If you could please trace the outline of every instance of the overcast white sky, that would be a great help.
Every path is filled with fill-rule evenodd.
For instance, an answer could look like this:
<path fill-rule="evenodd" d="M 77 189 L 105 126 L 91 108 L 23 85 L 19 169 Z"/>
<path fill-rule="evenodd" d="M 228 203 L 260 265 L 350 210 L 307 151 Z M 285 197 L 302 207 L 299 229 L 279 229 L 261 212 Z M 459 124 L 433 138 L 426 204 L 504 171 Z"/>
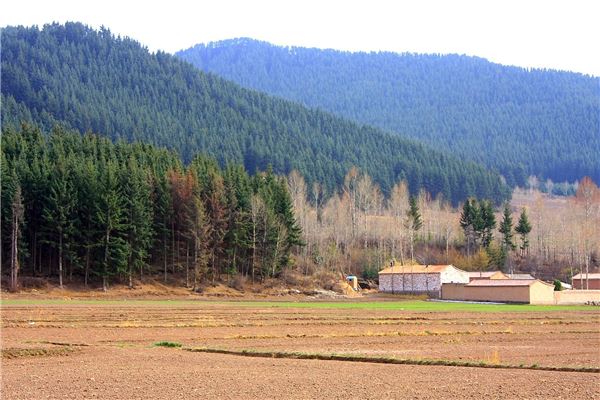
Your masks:
<path fill-rule="evenodd" d="M 106 26 L 114 33 L 134 38 L 152 50 L 160 49 L 171 53 L 198 43 L 240 37 L 250 37 L 278 44 L 349 50 L 386 50 L 399 52 L 440 53 L 456 53 L 480 56 L 502 64 L 570 70 L 600 76 L 600 2 L 596 0 L 502 0 L 340 1 L 314 0 L 286 1 L 249 0 L 187 1 L 178 0 L 158 1 L 14 0 L 6 0 L 0 8 L 0 25 L 41 25 L 51 22 L 79 21 L 95 27 Z"/>

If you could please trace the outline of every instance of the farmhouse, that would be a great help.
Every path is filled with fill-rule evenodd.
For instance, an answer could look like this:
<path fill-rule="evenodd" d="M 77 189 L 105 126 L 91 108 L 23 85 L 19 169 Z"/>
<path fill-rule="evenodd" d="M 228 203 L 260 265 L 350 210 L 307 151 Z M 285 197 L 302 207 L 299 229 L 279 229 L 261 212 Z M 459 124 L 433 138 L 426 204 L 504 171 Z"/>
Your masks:
<path fill-rule="evenodd" d="M 572 285 L 574 289 L 581 289 L 600 290 L 600 273 L 580 273 L 572 277 Z"/>
<path fill-rule="evenodd" d="M 471 281 L 477 279 L 508 279 L 508 276 L 503 273 L 504 272 L 498 271 L 481 271 L 479 272 L 475 271 L 471 271 L 473 272 L 468 272 L 470 280 Z"/>
<path fill-rule="evenodd" d="M 454 300 L 479 301 L 521 303 L 538 304 L 554 304 L 554 286 L 550 284 L 534 279 L 477 279 L 465 284 L 443 284 L 441 298 L 445 300 Z"/>
<path fill-rule="evenodd" d="M 389 293 L 400 293 L 427 294 L 434 297 L 440 297 L 442 284 L 447 283 L 469 283 L 469 274 L 465 271 L 459 269 L 451 265 L 404 265 L 402 266 L 392 266 L 379 272 L 379 291 Z"/>

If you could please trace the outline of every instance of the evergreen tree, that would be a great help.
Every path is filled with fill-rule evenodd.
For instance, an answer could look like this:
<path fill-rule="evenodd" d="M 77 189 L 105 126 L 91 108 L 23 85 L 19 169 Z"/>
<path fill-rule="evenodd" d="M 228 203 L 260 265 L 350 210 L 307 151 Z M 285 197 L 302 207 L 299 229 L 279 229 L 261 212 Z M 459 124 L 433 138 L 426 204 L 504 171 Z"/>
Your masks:
<path fill-rule="evenodd" d="M 99 184 L 99 193 L 96 211 L 96 218 L 100 232 L 102 232 L 101 241 L 97 244 L 102 251 L 101 271 L 98 272 L 102 276 L 103 284 L 103 290 L 108 290 L 108 281 L 110 277 L 126 271 L 129 249 L 128 244 L 123 238 L 126 227 L 125 220 L 125 212 L 126 208 L 118 178 L 118 165 L 111 161 L 107 161 L 101 168 L 101 174 Z"/>
<path fill-rule="evenodd" d="M 517 226 L 514 230 L 521 236 L 521 246 L 520 244 L 521 256 L 526 251 L 528 251 L 529 245 L 528 235 L 531 231 L 532 227 L 528 219 L 527 214 L 525 209 L 523 209 L 520 216 Z"/>
<path fill-rule="evenodd" d="M 504 208 L 503 215 L 503 219 L 500 225 L 499 231 L 502 235 L 502 245 L 503 249 L 507 252 L 511 250 L 514 250 L 516 246 L 513 242 L 513 235 L 512 226 L 513 228 L 512 215 L 510 206 L 507 202 Z"/>
<path fill-rule="evenodd" d="M 154 176 L 152 188 L 153 212 L 154 217 L 153 228 L 155 240 L 154 245 L 154 249 L 155 259 L 159 259 L 162 261 L 164 282 L 167 283 L 167 273 L 169 241 L 170 222 L 173 214 L 172 199 L 168 180 L 166 174 L 162 175 Z"/>
<path fill-rule="evenodd" d="M 479 206 L 480 210 L 480 215 L 481 217 L 479 226 L 476 226 L 476 230 L 481 238 L 481 243 L 484 248 L 488 248 L 492 242 L 493 238 L 493 231 L 496 226 L 496 222 L 494 213 L 493 208 L 491 202 L 487 200 L 481 201 Z"/>
<path fill-rule="evenodd" d="M 479 201 L 474 198 L 469 198 L 463 205 L 460 220 L 460 224 L 467 240 L 467 252 L 470 257 L 472 247 L 476 248 L 480 245 L 488 249 L 493 239 L 493 231 L 496 226 L 496 223 L 492 203 L 488 200 Z"/>
<path fill-rule="evenodd" d="M 285 231 L 285 253 L 282 257 L 283 262 L 282 267 L 289 265 L 289 255 L 290 251 L 293 246 L 302 246 L 305 244 L 302 238 L 302 230 L 298 224 L 295 217 L 291 196 L 287 188 L 287 184 L 283 178 L 280 178 L 275 186 L 274 195 L 274 205 L 273 210 L 278 217 Z"/>
<path fill-rule="evenodd" d="M 134 157 L 130 157 L 127 164 L 127 168 L 122 170 L 122 186 L 124 189 L 126 223 L 124 229 L 129 251 L 127 265 L 129 288 L 133 287 L 133 274 L 134 270 L 142 270 L 149 254 L 153 239 L 152 222 L 153 220 L 151 200 L 151 189 L 149 183 L 149 177 L 140 167 Z"/>
<path fill-rule="evenodd" d="M 59 285 L 62 289 L 64 274 L 64 261 L 65 247 L 69 250 L 70 239 L 74 233 L 75 221 L 75 216 L 74 212 L 76 195 L 70 171 L 73 170 L 68 167 L 63 155 L 59 154 L 55 164 L 55 167 L 51 175 L 51 180 L 49 186 L 49 192 L 46 197 L 43 215 L 47 231 L 47 239 L 50 244 L 58 253 L 58 263 Z"/>
<path fill-rule="evenodd" d="M 201 276 L 206 273 L 208 257 L 208 248 L 207 248 L 210 230 L 209 222 L 199 193 L 196 190 L 191 203 L 192 209 L 189 215 L 192 218 L 188 226 L 189 231 L 188 235 L 193 240 L 193 290 L 197 290 Z"/>
<path fill-rule="evenodd" d="M 501 222 L 499 230 L 502 235 L 501 251 L 503 260 L 502 265 L 506 267 L 506 263 L 510 263 L 510 251 L 514 250 L 516 246 L 513 242 L 513 229 L 512 215 L 510 205 L 506 202 L 503 213 L 503 218 Z M 512 268 L 510 268 L 510 272 L 512 273 Z M 513 267 L 510 264 L 509 267 Z"/>
<path fill-rule="evenodd" d="M 84 266 L 84 283 L 87 288 L 90 278 L 90 273 L 95 271 L 94 265 L 96 264 L 94 251 L 97 247 L 100 240 L 101 233 L 99 232 L 98 223 L 96 216 L 96 208 L 98 200 L 98 193 L 99 187 L 97 166 L 91 159 L 83 160 L 78 161 L 79 166 L 74 171 L 74 181 L 77 188 L 76 225 L 74 239 L 80 248 L 80 256 L 83 260 Z"/>
<path fill-rule="evenodd" d="M 48 184 L 50 179 L 51 165 L 43 133 L 36 125 L 22 124 L 19 141 L 25 151 L 20 154 L 17 163 L 19 174 L 19 179 L 23 194 L 24 212 L 27 217 L 27 223 L 23 231 L 23 237 L 29 244 L 29 264 L 34 274 L 41 274 L 42 264 L 42 248 L 44 244 L 44 232 L 40 231 L 39 227 L 44 225 L 43 211 L 45 207 L 45 199 L 49 189 Z M 3 145 L 8 144 L 3 139 Z"/>
<path fill-rule="evenodd" d="M 250 273 L 253 284 L 256 276 L 261 269 L 261 263 L 262 244 L 265 240 L 261 240 L 264 224 L 265 219 L 266 221 L 266 206 L 260 195 L 253 194 L 251 198 L 251 247 L 252 253 L 251 258 Z"/>
<path fill-rule="evenodd" d="M 418 206 L 417 199 L 413 196 L 409 196 L 409 209 L 407 210 L 408 226 L 410 234 L 411 257 L 412 263 L 415 260 L 414 255 L 414 246 L 415 236 L 417 232 L 421 229 L 422 225 L 422 221 L 420 211 Z"/>
<path fill-rule="evenodd" d="M 412 230 L 417 231 L 421 229 L 422 225 L 422 221 L 421 216 L 416 197 L 412 196 L 409 199 L 409 206 L 408 215 L 410 222 L 410 226 Z"/>
<path fill-rule="evenodd" d="M 467 254 L 470 258 L 472 247 L 477 246 L 477 239 L 476 226 L 478 227 L 480 224 L 479 219 L 480 221 L 479 209 L 478 205 L 475 199 L 469 198 L 464 202 L 460 218 L 460 225 L 464 232 L 465 237 L 467 240 Z"/>
<path fill-rule="evenodd" d="M 8 165 L 9 162 L 3 151 L 0 155 L 0 199 L 1 239 L 1 260 L 11 259 L 13 226 L 12 205 L 15 197 L 15 193 L 17 185 L 17 176 L 15 170 Z M 2 138 L 5 143 L 5 138 Z"/>
<path fill-rule="evenodd" d="M 244 269 L 243 265 L 248 251 L 252 246 L 250 234 L 251 229 L 250 206 L 250 200 L 252 193 L 249 178 L 242 166 L 238 166 L 229 165 L 224 173 L 224 179 L 227 213 L 229 217 L 228 224 L 228 229 L 225 240 L 229 243 L 227 250 L 229 258 L 229 262 L 233 271 L 238 271 L 242 273 L 248 274 L 248 268 Z M 238 260 L 243 264 L 238 266 Z"/>

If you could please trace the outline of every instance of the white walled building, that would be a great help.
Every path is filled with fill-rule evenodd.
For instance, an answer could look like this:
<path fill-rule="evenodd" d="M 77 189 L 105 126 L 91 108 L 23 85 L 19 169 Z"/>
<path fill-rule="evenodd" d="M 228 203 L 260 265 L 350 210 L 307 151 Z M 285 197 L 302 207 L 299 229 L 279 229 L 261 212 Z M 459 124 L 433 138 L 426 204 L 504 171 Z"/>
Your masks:
<path fill-rule="evenodd" d="M 387 293 L 401 293 L 426 294 L 436 297 L 440 297 L 441 293 L 441 285 L 445 283 L 469 283 L 469 273 L 450 265 L 394 265 L 379 272 L 379 291 Z"/>

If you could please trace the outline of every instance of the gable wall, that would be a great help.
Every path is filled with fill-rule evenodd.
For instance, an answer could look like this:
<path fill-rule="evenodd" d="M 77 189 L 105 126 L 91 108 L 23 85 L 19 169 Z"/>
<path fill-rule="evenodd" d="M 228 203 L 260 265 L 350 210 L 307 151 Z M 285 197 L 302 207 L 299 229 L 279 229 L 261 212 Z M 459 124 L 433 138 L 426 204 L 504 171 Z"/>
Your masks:
<path fill-rule="evenodd" d="M 416 274 L 406 274 L 399 273 L 395 274 L 381 274 L 379 277 L 379 290 L 383 292 L 390 293 L 430 293 L 434 295 L 438 295 L 441 288 L 441 284 L 440 273 Z"/>

